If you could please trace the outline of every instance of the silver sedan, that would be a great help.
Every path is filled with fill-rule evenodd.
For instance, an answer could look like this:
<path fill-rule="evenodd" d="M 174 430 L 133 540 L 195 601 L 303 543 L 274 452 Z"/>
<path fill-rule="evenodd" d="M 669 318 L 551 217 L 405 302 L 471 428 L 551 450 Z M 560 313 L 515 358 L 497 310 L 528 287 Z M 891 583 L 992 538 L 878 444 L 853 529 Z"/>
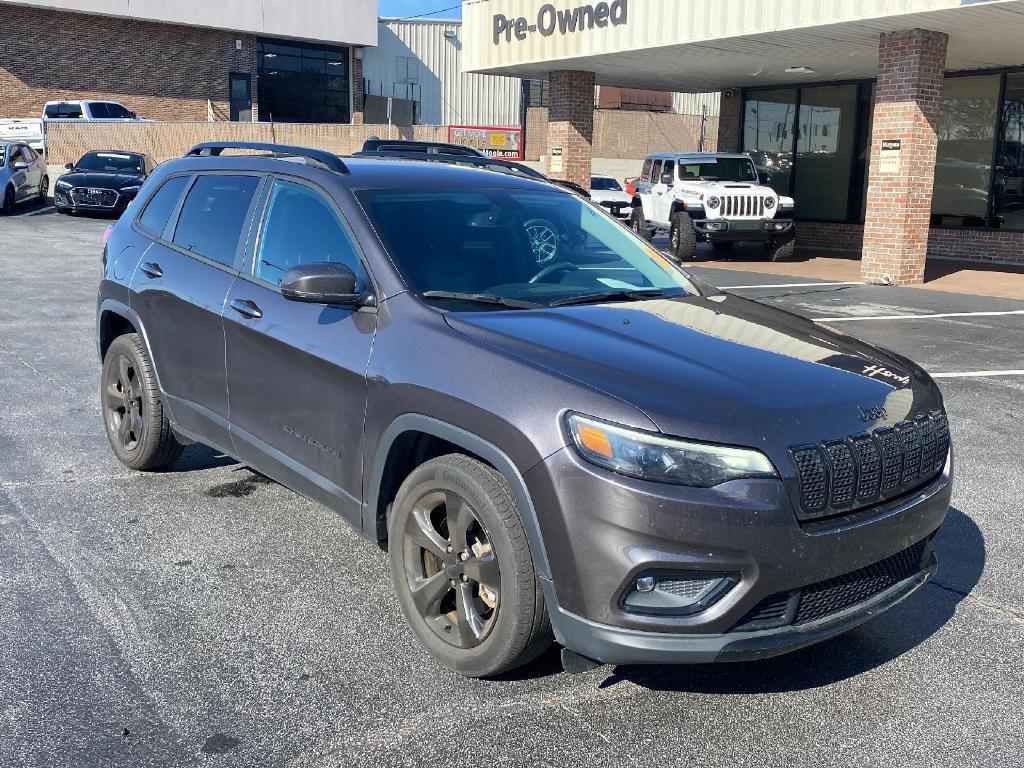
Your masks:
<path fill-rule="evenodd" d="M 46 201 L 49 189 L 49 182 L 45 157 L 37 152 L 26 144 L 17 142 L 0 142 L 0 192 L 2 192 L 2 203 L 0 203 L 0 214 L 10 214 L 18 203 L 30 200 Z"/>

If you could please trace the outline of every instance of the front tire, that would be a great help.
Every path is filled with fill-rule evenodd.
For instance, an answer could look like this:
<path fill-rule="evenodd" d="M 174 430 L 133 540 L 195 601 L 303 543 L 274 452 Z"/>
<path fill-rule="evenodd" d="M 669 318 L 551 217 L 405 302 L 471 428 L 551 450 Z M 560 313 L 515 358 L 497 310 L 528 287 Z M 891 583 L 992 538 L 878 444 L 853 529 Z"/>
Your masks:
<path fill-rule="evenodd" d="M 39 203 L 45 204 L 49 195 L 49 180 L 47 176 L 45 176 L 41 179 L 38 198 Z"/>
<path fill-rule="evenodd" d="M 15 192 L 13 186 L 8 186 L 5 190 L 3 197 L 2 204 L 0 204 L 0 215 L 9 215 L 13 213 L 15 205 Z"/>
<path fill-rule="evenodd" d="M 180 456 L 183 446 L 175 439 L 165 412 L 151 363 L 139 335 L 133 333 L 121 336 L 114 340 L 104 356 L 101 381 L 101 399 L 107 436 L 115 455 L 126 466 L 133 470 L 150 471 L 160 469 L 172 464 Z"/>
<path fill-rule="evenodd" d="M 653 229 L 648 225 L 643 213 L 642 207 L 638 206 L 631 209 L 629 220 L 630 229 L 637 235 L 647 242 L 651 242 L 653 238 Z"/>
<path fill-rule="evenodd" d="M 694 260 L 696 247 L 696 234 L 691 217 L 684 211 L 680 210 L 671 215 L 670 235 L 671 251 L 675 259 L 681 262 Z"/>
<path fill-rule="evenodd" d="M 469 677 L 491 677 L 527 663 L 543 653 L 552 641 L 549 619 L 513 491 L 500 473 L 480 461 L 461 454 L 451 454 L 425 462 L 410 473 L 399 490 L 390 514 L 388 547 L 394 588 L 406 619 L 422 645 L 444 666 Z"/>
<path fill-rule="evenodd" d="M 771 244 L 767 246 L 767 255 L 772 262 L 777 262 L 792 261 L 795 256 L 795 239 L 790 239 L 785 242 L 780 244 Z"/>

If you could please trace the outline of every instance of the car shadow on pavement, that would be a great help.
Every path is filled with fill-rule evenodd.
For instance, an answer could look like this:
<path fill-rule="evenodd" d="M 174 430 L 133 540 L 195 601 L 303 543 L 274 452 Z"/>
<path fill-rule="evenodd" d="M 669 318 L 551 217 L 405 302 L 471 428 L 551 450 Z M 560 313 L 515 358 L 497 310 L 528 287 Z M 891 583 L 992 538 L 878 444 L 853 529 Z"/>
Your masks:
<path fill-rule="evenodd" d="M 885 614 L 835 638 L 790 654 L 760 661 L 705 665 L 667 666 L 617 666 L 601 684 L 603 689 L 625 680 L 650 690 L 723 694 L 744 694 L 794 691 L 825 686 L 860 674 L 889 662 L 923 642 L 943 627 L 954 614 L 957 604 L 969 594 L 981 577 L 985 560 L 985 545 L 982 533 L 972 519 L 956 508 L 951 508 L 934 544 L 940 565 L 935 579 L 918 592 Z"/>
<path fill-rule="evenodd" d="M 215 449 L 200 443 L 194 443 L 185 447 L 180 457 L 165 471 L 173 473 L 197 471 L 240 464 L 239 462 Z"/>

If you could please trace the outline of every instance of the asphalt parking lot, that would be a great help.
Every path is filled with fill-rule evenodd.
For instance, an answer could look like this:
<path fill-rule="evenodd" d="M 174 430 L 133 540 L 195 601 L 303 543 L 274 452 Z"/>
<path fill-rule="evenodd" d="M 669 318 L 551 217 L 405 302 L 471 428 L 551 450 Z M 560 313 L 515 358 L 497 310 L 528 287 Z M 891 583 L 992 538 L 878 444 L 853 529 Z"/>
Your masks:
<path fill-rule="evenodd" d="M 94 342 L 94 302 L 104 221 L 46 214 L 0 219 L 0 669 L 0 766 L 380 765 L 609 766 L 654 765 L 877 766 L 1024 765 L 1024 501 L 1024 302 L 906 289 L 827 284 L 696 266 L 695 275 L 744 295 L 833 323 L 836 328 L 909 355 L 942 378 L 958 461 L 953 507 L 937 541 L 940 569 L 938 579 L 888 614 L 835 640 L 775 660 L 714 667 L 603 668 L 579 675 L 563 674 L 555 651 L 514 676 L 494 681 L 468 681 L 437 667 L 415 643 L 392 596 L 385 555 L 329 511 L 200 446 L 191 446 L 171 473 L 138 475 L 118 465 L 103 434 L 97 394 L 99 369 Z"/>

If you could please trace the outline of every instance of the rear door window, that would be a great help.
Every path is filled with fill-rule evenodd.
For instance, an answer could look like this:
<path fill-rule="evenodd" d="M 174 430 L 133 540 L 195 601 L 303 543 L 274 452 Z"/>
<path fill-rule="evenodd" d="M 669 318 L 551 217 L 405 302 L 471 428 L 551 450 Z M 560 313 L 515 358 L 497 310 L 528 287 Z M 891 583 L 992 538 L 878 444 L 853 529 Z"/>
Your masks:
<path fill-rule="evenodd" d="M 226 266 L 233 266 L 238 244 L 253 197 L 260 181 L 259 177 L 253 176 L 211 174 L 200 176 L 190 189 L 183 204 L 173 237 L 173 243 L 182 249 Z"/>
<path fill-rule="evenodd" d="M 318 192 L 304 185 L 278 179 L 272 191 L 257 252 L 254 273 L 260 279 L 278 285 L 285 271 L 298 265 L 322 262 L 342 263 L 352 269 L 359 279 L 359 286 L 366 285 L 365 274 L 353 243 L 335 210 Z"/>
<path fill-rule="evenodd" d="M 646 158 L 644 161 L 641 172 L 641 179 L 647 180 L 650 178 L 650 174 L 652 167 L 654 161 L 650 158 Z"/>
<path fill-rule="evenodd" d="M 190 178 L 186 175 L 169 178 L 152 197 L 146 206 L 138 222 L 141 227 L 154 235 L 160 237 Z"/>

